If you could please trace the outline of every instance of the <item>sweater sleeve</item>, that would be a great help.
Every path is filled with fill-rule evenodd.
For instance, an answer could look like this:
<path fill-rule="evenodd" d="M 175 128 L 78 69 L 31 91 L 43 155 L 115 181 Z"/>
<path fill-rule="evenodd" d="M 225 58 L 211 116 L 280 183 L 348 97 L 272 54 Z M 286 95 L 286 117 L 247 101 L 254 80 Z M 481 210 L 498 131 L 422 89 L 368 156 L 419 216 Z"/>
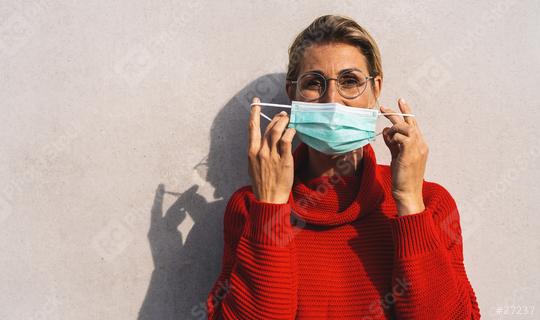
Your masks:
<path fill-rule="evenodd" d="M 261 202 L 254 197 L 250 187 L 244 187 L 233 194 L 227 205 L 224 216 L 224 247 L 221 272 L 207 298 L 208 319 L 294 319 L 297 306 L 297 270 L 295 246 L 290 220 L 291 204 L 273 204 Z"/>
<path fill-rule="evenodd" d="M 394 218 L 390 221 L 395 250 L 392 283 L 394 303 L 394 311 L 399 319 L 480 319 L 480 313 L 475 294 L 466 274 L 463 258 L 463 248 L 459 215 L 455 201 L 445 188 L 433 182 L 423 184 L 431 195 L 427 201 L 424 195 L 426 209 L 419 213 Z"/>

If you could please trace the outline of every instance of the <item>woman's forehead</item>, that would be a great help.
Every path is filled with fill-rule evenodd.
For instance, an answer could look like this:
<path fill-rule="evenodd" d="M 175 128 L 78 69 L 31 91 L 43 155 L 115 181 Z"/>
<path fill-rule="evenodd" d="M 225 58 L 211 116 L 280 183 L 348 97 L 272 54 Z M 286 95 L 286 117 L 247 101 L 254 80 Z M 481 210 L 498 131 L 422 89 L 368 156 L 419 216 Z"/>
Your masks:
<path fill-rule="evenodd" d="M 304 52 L 300 69 L 300 73 L 317 70 L 322 72 L 328 76 L 336 76 L 342 70 L 347 69 L 356 68 L 367 74 L 367 66 L 365 57 L 358 48 L 348 44 L 338 43 L 330 43 L 332 44 L 317 45 L 306 48 Z"/>

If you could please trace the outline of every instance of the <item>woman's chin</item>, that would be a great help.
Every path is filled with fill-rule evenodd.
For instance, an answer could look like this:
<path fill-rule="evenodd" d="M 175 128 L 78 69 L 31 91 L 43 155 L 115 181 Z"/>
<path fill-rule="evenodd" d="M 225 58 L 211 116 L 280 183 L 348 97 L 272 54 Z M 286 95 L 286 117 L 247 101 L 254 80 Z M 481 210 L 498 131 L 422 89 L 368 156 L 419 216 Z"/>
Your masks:
<path fill-rule="evenodd" d="M 313 152 L 319 156 L 322 156 L 328 159 L 334 160 L 338 159 L 350 159 L 354 157 L 356 155 L 360 155 L 360 157 L 363 153 L 363 147 L 357 148 L 359 149 L 352 150 L 348 152 L 337 154 L 328 154 L 311 147 L 308 144 L 308 151 L 309 149 L 312 153 Z"/>
<path fill-rule="evenodd" d="M 341 158 L 346 159 L 358 154 L 362 155 L 363 147 L 360 148 L 344 153 L 334 155 L 330 155 L 328 156 L 332 159 L 337 159 Z"/>

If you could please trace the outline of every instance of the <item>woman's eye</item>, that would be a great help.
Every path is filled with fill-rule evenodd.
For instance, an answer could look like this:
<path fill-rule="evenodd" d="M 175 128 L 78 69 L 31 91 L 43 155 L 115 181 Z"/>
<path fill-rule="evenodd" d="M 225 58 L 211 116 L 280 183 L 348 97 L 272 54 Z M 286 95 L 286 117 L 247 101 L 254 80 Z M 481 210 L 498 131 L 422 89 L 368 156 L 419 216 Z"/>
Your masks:
<path fill-rule="evenodd" d="M 317 80 L 311 80 L 309 81 L 308 81 L 306 85 L 311 88 L 315 87 L 319 87 L 321 86 L 321 82 Z"/>
<path fill-rule="evenodd" d="M 357 79 L 351 78 L 347 78 L 349 79 L 342 79 L 340 83 L 343 86 L 351 87 L 354 86 L 358 86 L 360 83 L 361 82 Z"/>

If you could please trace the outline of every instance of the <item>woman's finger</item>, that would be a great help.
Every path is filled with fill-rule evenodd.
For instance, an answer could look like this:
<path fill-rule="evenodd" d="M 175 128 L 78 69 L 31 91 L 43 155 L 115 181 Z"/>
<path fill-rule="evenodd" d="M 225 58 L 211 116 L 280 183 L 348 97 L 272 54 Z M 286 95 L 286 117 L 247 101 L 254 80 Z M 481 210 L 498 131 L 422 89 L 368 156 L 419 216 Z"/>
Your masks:
<path fill-rule="evenodd" d="M 390 127 L 388 133 L 391 135 L 397 132 L 407 136 L 410 137 L 413 135 L 413 127 L 407 123 L 405 122 L 399 122 Z"/>
<path fill-rule="evenodd" d="M 277 145 L 280 140 L 281 139 L 285 129 L 287 126 L 289 121 L 289 117 L 287 116 L 286 112 L 282 111 L 279 115 L 280 117 L 275 124 L 271 130 L 269 134 L 270 138 L 270 144 L 271 150 L 275 151 L 275 152 L 279 153 L 278 147 Z"/>
<path fill-rule="evenodd" d="M 389 139 L 394 143 L 396 143 L 401 146 L 400 147 L 409 143 L 410 139 L 410 138 L 405 135 L 398 132 L 397 132 L 393 134 L 393 136 Z"/>
<path fill-rule="evenodd" d="M 392 115 L 384 114 L 385 113 L 396 113 L 396 111 L 392 110 L 393 109 L 381 105 L 381 111 L 385 117 L 391 121 L 394 124 L 404 121 L 402 116 L 396 115 Z"/>
<path fill-rule="evenodd" d="M 249 126 L 248 130 L 249 132 L 248 139 L 248 152 L 251 154 L 256 154 L 260 148 L 261 144 L 260 118 L 260 113 L 261 107 L 260 105 L 252 105 L 250 112 Z M 252 100 L 253 103 L 260 103 L 260 99 L 258 97 L 254 97 Z"/>
<path fill-rule="evenodd" d="M 281 157 L 283 158 L 291 156 L 292 158 L 292 143 L 296 130 L 293 128 L 287 128 L 284 133 L 279 142 L 279 148 Z"/>
<path fill-rule="evenodd" d="M 397 152 L 399 149 L 395 142 L 392 139 L 393 134 L 390 133 L 390 127 L 387 127 L 383 129 L 383 136 L 385 144 L 387 145 L 391 152 L 393 158 L 396 154 L 397 156 Z"/>
<path fill-rule="evenodd" d="M 412 111 L 412 109 L 408 103 L 402 98 L 401 97 L 398 101 L 398 104 L 401 111 L 403 113 L 413 114 Z M 405 122 L 413 126 L 416 126 L 416 120 L 412 117 L 408 116 L 404 116 L 405 120 Z"/>
<path fill-rule="evenodd" d="M 270 151 L 272 150 L 272 143 L 270 135 L 272 131 L 273 128 L 276 124 L 282 117 L 282 113 L 278 113 L 273 117 L 271 121 L 266 128 L 262 139 L 262 144 L 261 149 L 264 149 Z"/>

